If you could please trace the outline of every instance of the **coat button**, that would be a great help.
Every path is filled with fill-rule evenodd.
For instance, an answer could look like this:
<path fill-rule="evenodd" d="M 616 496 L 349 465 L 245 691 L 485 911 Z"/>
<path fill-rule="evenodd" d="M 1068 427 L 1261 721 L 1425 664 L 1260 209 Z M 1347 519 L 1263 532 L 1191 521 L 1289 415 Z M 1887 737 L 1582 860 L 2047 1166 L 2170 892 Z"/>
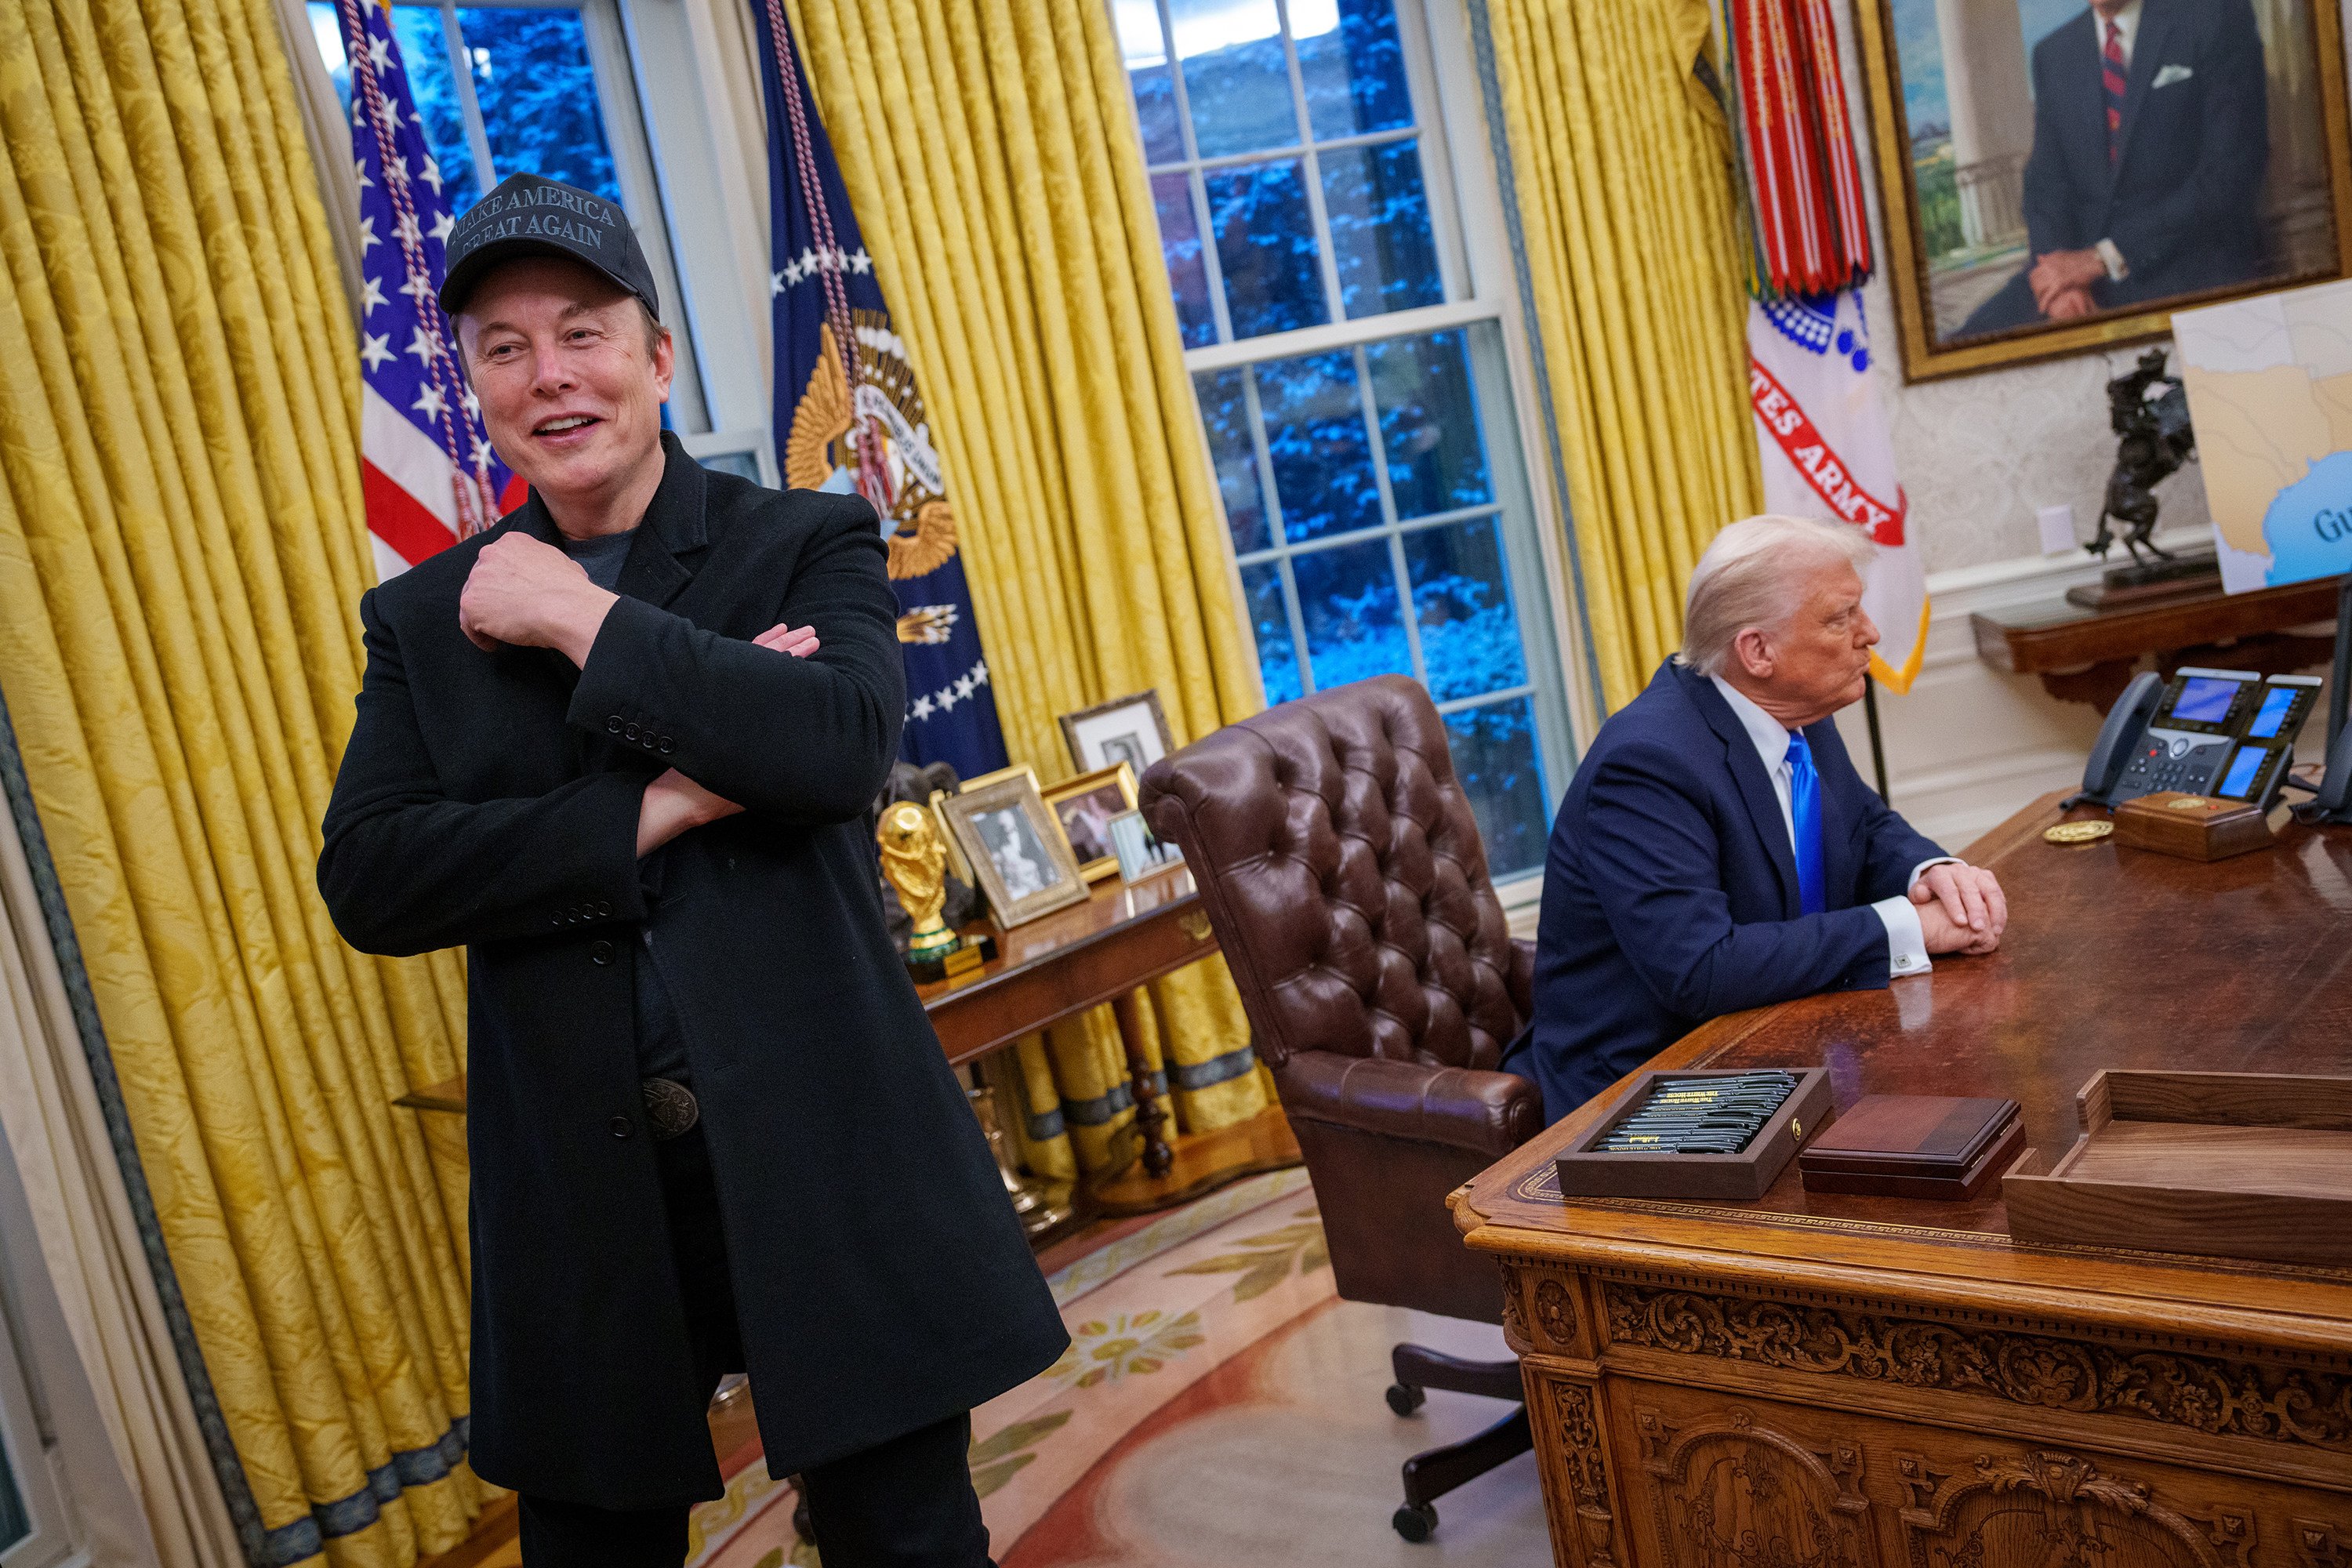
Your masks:
<path fill-rule="evenodd" d="M 639 726 L 634 722 L 629 722 L 623 727 L 622 733 L 625 740 L 634 742 L 639 739 L 640 731 Z"/>
<path fill-rule="evenodd" d="M 671 754 L 676 748 L 672 738 L 666 735 L 659 738 L 657 749 L 661 754 Z"/>
<path fill-rule="evenodd" d="M 611 918 L 614 913 L 614 907 L 610 901 L 601 900 L 596 901 L 596 914 L 605 918 Z"/>
<path fill-rule="evenodd" d="M 624 721 L 620 715 L 609 715 L 605 726 L 608 732 L 617 734 L 622 732 L 624 726 Z"/>
<path fill-rule="evenodd" d="M 599 965 L 609 965 L 613 961 L 615 951 L 614 944 L 610 941 L 600 940 L 592 944 L 590 954 L 593 963 Z"/>
<path fill-rule="evenodd" d="M 631 1122 L 626 1117 L 616 1115 L 609 1120 L 608 1128 L 614 1137 L 617 1139 L 625 1140 L 632 1136 L 633 1129 Z"/>

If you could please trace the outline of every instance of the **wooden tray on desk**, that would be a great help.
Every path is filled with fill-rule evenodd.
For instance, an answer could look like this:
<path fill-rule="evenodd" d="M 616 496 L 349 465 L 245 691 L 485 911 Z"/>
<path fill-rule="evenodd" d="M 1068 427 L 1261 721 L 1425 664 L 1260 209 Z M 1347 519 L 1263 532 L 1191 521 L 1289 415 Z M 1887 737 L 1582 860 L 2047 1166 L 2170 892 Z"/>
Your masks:
<path fill-rule="evenodd" d="M 2046 1173 L 2012 1173 L 2004 1178 L 2003 1194 L 2011 1237 L 2028 1243 L 2124 1246 L 2147 1250 L 2352 1268 L 2352 1076 L 2108 1070 L 2096 1074 L 2076 1096 L 2082 1137 Z"/>

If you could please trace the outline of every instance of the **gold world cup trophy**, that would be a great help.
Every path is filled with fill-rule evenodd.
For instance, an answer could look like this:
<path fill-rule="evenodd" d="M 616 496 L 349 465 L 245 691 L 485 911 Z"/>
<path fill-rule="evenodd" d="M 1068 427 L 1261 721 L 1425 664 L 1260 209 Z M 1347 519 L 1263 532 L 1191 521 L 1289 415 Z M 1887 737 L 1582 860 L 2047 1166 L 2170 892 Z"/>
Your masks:
<path fill-rule="evenodd" d="M 930 813 L 917 803 L 901 801 L 885 809 L 876 834 L 882 872 L 913 924 L 904 958 L 911 975 L 919 982 L 941 979 L 977 967 L 988 956 L 982 945 L 970 944 L 946 925 L 941 914 L 945 895 L 945 851 Z"/>

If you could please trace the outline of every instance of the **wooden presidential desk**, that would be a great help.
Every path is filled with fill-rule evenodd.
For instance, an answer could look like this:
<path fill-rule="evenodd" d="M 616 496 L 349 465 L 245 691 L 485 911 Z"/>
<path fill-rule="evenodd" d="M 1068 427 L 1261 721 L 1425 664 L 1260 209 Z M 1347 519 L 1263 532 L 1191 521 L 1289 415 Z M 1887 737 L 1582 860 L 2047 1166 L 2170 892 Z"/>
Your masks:
<path fill-rule="evenodd" d="M 1603 1095 L 1458 1191 L 1454 1214 L 1471 1247 L 1494 1255 L 1505 1276 L 1507 1335 L 1520 1356 L 1557 1562 L 1576 1568 L 2352 1568 L 2352 1271 L 2202 1258 L 2111 1247 L 2032 1248 L 2008 1238 L 1998 1185 L 1972 1205 L 1806 1194 L 1793 1163 L 1761 1202 L 1739 1205 L 1559 1197 L 1552 1155 L 1606 1107 Z M 2005 823 L 1970 852 L 2000 874 L 2012 911 L 2002 950 L 1878 991 L 1813 998 L 1717 1019 L 1662 1052 L 1651 1067 L 1828 1065 L 1841 1105 L 1870 1092 L 2011 1096 L 2021 1101 L 2032 1144 L 2054 1159 L 2075 1137 L 2074 1092 L 2103 1066 L 2352 1074 L 2352 829 L 2287 828 L 2276 847 L 2206 866 L 2114 847 L 2046 846 L 2055 795 Z"/>

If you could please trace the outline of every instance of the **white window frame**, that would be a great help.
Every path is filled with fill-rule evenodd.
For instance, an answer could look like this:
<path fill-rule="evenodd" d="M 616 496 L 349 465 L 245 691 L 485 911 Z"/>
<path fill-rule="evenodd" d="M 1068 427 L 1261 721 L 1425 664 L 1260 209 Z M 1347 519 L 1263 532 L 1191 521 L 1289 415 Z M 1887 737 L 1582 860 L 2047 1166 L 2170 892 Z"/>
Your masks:
<path fill-rule="evenodd" d="M 73 1345 L 45 1339 L 26 1299 L 29 1290 L 47 1288 L 45 1267 L 5 1133 L 0 1131 L 0 1460 L 14 1481 L 30 1525 L 28 1536 L 0 1552 L 0 1568 L 80 1568 L 89 1558 L 80 1538 L 85 1532 L 68 1505 L 58 1422 L 77 1413 L 53 1411 L 37 1399 L 26 1368 L 39 1368 L 48 1357 L 70 1358 Z"/>
<path fill-rule="evenodd" d="M 1414 117 L 1412 128 L 1316 142 L 1310 133 L 1286 0 L 1276 0 L 1301 134 L 1296 145 L 1199 157 L 1166 0 L 1157 0 L 1183 159 L 1150 165 L 1154 176 L 1297 157 L 1318 227 L 1327 234 L 1318 150 L 1415 138 L 1445 301 L 1237 340 L 1233 339 L 1203 180 L 1187 179 L 1218 342 L 1185 351 L 1185 369 L 1193 374 L 1304 355 L 1354 350 L 1367 428 L 1377 444 L 1381 432 L 1361 350 L 1380 342 L 1444 331 L 1459 331 L 1481 413 L 1493 500 L 1487 504 L 1311 541 L 1312 550 L 1387 534 L 1394 555 L 1406 533 L 1487 515 L 1496 517 L 1529 679 L 1523 686 L 1438 703 L 1443 714 L 1529 697 L 1550 813 L 1601 714 L 1592 692 L 1570 544 L 1552 480 L 1551 445 L 1525 327 L 1513 240 L 1503 208 L 1465 0 L 1392 0 Z M 1280 538 L 1277 499 L 1265 486 L 1270 546 L 1239 556 L 1227 545 L 1240 631 L 1255 651 L 1255 631 L 1240 567 L 1305 552 Z M 1286 574 L 1283 591 L 1303 689 L 1313 690 L 1308 644 L 1295 584 Z M 1540 898 L 1540 864 L 1496 884 L 1507 910 L 1519 910 Z M 1339 292 L 1334 246 L 1319 245 L 1325 300 L 1336 313 Z M 1409 643 L 1418 659 L 1419 624 L 1409 594 L 1399 606 Z M 1501 342 L 1500 365 L 1468 340 L 1488 331 Z M 1253 442 L 1265 441 L 1253 386 L 1248 391 Z M 1389 479 L 1375 447 L 1374 471 L 1384 498 Z"/>

